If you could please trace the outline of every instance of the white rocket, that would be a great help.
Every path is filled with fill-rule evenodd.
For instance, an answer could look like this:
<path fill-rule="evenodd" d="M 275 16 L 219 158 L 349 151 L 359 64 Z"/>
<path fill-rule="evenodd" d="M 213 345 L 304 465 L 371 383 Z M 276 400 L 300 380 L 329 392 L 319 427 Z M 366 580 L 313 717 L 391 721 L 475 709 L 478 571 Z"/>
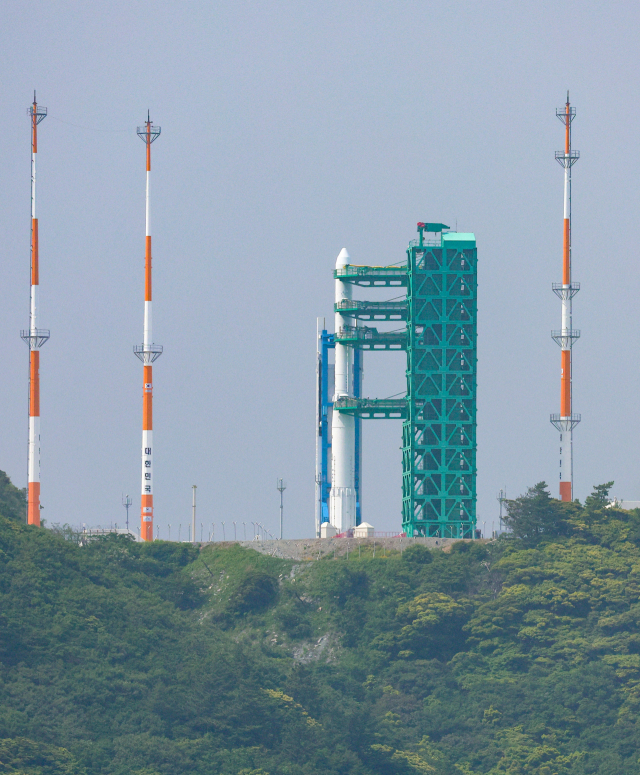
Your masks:
<path fill-rule="evenodd" d="M 332 414 L 332 469 L 330 499 L 330 524 L 342 533 L 356 525 L 355 454 L 355 417 L 334 410 Z M 346 396 L 353 396 L 353 356 L 352 347 L 335 341 L 335 384 L 333 400 Z M 335 282 L 335 303 L 352 298 L 352 286 L 336 277 Z M 335 329 L 336 333 L 344 326 L 352 324 L 352 320 L 336 311 L 335 316 Z M 336 261 L 336 270 L 342 269 L 349 264 L 349 256 L 347 250 L 343 247 Z"/>

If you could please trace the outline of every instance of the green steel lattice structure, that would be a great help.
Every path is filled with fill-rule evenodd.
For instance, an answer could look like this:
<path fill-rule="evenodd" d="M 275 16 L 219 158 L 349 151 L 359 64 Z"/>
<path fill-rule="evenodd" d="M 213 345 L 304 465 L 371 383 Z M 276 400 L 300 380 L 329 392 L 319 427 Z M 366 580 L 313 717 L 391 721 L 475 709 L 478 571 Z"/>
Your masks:
<path fill-rule="evenodd" d="M 420 239 L 412 242 L 407 250 L 408 263 L 407 378 L 407 417 L 403 424 L 403 493 L 402 516 L 403 530 L 409 535 L 469 538 L 474 536 L 476 517 L 476 400 L 477 378 L 477 251 L 474 234 L 442 233 L 439 240 L 425 241 L 424 233 L 431 224 L 419 224 Z"/>

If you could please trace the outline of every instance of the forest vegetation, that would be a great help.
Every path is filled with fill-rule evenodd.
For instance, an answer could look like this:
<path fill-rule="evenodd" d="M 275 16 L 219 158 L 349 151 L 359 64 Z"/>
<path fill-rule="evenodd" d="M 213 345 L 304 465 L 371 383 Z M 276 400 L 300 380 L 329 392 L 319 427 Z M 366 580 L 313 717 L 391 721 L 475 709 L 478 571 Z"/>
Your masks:
<path fill-rule="evenodd" d="M 306 563 L 277 559 L 234 544 L 197 546 L 159 541 L 142 545 L 122 536 L 109 536 L 82 546 L 65 539 L 64 532 L 24 525 L 24 494 L 0 473 L 0 772 L 34 775 L 270 775 L 640 775 L 640 513 L 606 507 L 609 483 L 597 487 L 585 503 L 559 503 L 542 482 L 508 505 L 509 534 L 495 541 L 456 542 L 447 552 L 416 545 L 375 558 L 368 551 Z"/>

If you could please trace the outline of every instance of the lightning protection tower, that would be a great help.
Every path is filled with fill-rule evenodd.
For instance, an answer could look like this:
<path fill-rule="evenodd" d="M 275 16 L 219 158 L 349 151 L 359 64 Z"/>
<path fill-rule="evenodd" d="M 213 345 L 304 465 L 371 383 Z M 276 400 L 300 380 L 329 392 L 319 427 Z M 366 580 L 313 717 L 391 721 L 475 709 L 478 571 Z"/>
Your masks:
<path fill-rule="evenodd" d="M 552 287 L 555 294 L 560 298 L 562 310 L 561 329 L 552 331 L 552 337 L 561 349 L 561 379 L 560 414 L 551 414 L 550 421 L 560 433 L 560 450 L 559 492 L 561 501 L 571 501 L 573 497 L 573 430 L 581 419 L 580 414 L 574 414 L 572 410 L 572 351 L 573 343 L 580 335 L 580 331 L 572 328 L 572 299 L 579 290 L 580 284 L 572 281 L 571 260 L 571 169 L 579 157 L 579 152 L 571 149 L 571 127 L 575 114 L 575 108 L 570 106 L 569 91 L 564 109 L 556 110 L 557 116 L 565 126 L 565 149 L 555 153 L 555 158 L 564 169 L 564 218 L 563 241 L 563 272 L 562 283 L 554 283 Z"/>
<path fill-rule="evenodd" d="M 137 127 L 137 134 L 146 144 L 146 211 L 145 290 L 143 344 L 134 346 L 134 353 L 143 362 L 143 405 L 142 450 L 141 513 L 141 539 L 145 541 L 153 541 L 153 447 L 152 394 L 153 386 L 152 365 L 162 353 L 163 347 L 153 343 L 152 328 L 152 262 L 150 216 L 150 196 L 151 145 L 161 133 L 160 127 L 152 125 L 149 115 L 144 127 Z"/>
<path fill-rule="evenodd" d="M 30 329 L 21 331 L 21 337 L 29 347 L 29 409 L 27 518 L 28 524 L 40 526 L 40 386 L 39 382 L 40 348 L 49 339 L 50 331 L 38 328 L 39 294 L 39 269 L 38 220 L 36 216 L 36 169 L 37 147 L 37 127 L 47 115 L 47 109 L 37 104 L 35 90 L 33 103 L 28 110 L 31 124 L 31 245 L 30 274 Z"/>

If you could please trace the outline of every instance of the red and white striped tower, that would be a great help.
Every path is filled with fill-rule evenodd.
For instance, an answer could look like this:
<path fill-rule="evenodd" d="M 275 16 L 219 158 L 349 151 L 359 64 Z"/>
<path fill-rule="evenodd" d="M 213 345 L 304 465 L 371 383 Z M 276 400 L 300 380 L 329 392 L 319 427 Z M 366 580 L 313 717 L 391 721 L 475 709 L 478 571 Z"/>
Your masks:
<path fill-rule="evenodd" d="M 552 337 L 561 348 L 561 381 L 560 414 L 552 414 L 550 419 L 560 434 L 560 482 L 559 493 L 561 501 L 571 501 L 573 497 L 573 430 L 580 421 L 580 415 L 572 413 L 572 344 L 580 335 L 580 331 L 572 328 L 572 300 L 580 287 L 579 283 L 572 282 L 571 263 L 571 171 L 573 164 L 579 159 L 579 152 L 571 149 L 571 127 L 575 114 L 575 109 L 570 106 L 568 91 L 565 108 L 556 111 L 557 116 L 565 125 L 565 150 L 556 152 L 555 157 L 564 169 L 564 221 L 563 244 L 563 276 L 562 283 L 553 283 L 553 290 L 560 299 L 562 306 L 562 328 L 552 332 Z"/>
<path fill-rule="evenodd" d="M 146 143 L 146 231 L 144 323 L 143 344 L 134 346 L 134 352 L 143 364 L 143 407 L 141 505 L 141 539 L 145 541 L 153 541 L 153 442 L 152 397 L 153 386 L 152 373 L 152 364 L 162 353 L 162 346 L 153 344 L 152 327 L 152 264 L 149 191 L 151 162 L 151 144 L 160 135 L 161 129 L 152 125 L 148 113 L 148 118 L 144 126 L 137 128 L 137 134 Z"/>
<path fill-rule="evenodd" d="M 36 215 L 36 168 L 37 146 L 37 125 L 47 116 L 47 110 L 37 104 L 35 90 L 34 100 L 28 111 L 31 123 L 31 254 L 30 325 L 29 330 L 21 330 L 21 338 L 29 345 L 29 409 L 27 523 L 40 526 L 40 387 L 39 383 L 40 349 L 49 338 L 49 330 L 38 328 L 39 280 L 38 221 Z"/>

